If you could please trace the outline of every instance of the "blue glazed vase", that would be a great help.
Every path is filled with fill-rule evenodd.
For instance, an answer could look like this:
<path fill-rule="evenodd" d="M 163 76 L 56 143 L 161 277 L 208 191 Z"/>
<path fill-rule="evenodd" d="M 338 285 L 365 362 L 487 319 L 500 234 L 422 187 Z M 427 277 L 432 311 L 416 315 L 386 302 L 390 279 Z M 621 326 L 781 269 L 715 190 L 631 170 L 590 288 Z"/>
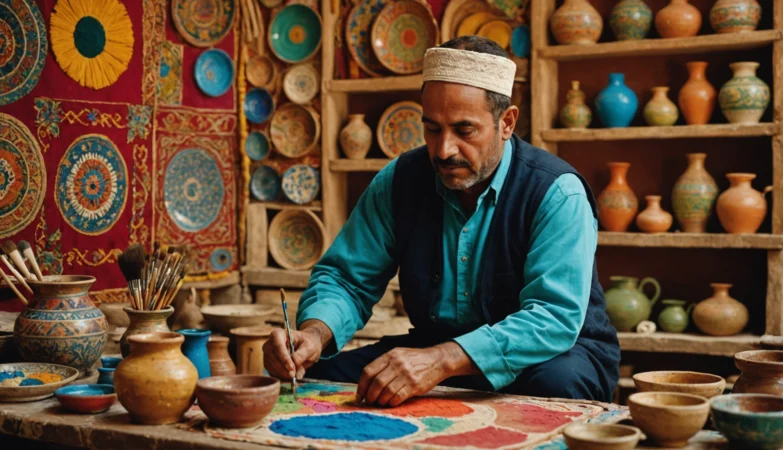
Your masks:
<path fill-rule="evenodd" d="M 207 343 L 211 334 L 210 330 L 190 329 L 184 329 L 176 331 L 184 336 L 185 340 L 182 346 L 182 352 L 193 364 L 197 370 L 199 379 L 206 378 L 211 376 L 211 372 L 207 347 Z"/>
<path fill-rule="evenodd" d="M 623 73 L 609 73 L 609 85 L 600 92 L 595 101 L 596 111 L 602 123 L 609 128 L 628 127 L 633 119 L 638 108 L 638 100 L 636 95 L 631 89 L 626 86 Z"/>
<path fill-rule="evenodd" d="M 116 368 L 98 367 L 99 376 L 97 382 L 99 384 L 114 385 L 114 375 Z"/>

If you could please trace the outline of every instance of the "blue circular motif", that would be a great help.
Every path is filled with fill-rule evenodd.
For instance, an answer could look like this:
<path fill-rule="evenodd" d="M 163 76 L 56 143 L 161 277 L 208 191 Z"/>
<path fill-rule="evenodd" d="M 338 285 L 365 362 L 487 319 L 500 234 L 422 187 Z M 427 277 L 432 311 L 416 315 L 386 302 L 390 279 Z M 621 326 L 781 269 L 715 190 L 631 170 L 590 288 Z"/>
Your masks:
<path fill-rule="evenodd" d="M 284 174 L 282 182 L 282 188 L 285 195 L 292 203 L 303 204 L 308 203 L 315 199 L 320 189 L 320 180 L 318 172 L 311 166 L 303 164 L 292 165 Z"/>
<path fill-rule="evenodd" d="M 230 88 L 233 82 L 234 76 L 234 68 L 232 59 L 225 51 L 218 49 L 210 49 L 203 52 L 198 58 L 195 64 L 194 73 L 196 83 L 201 90 L 206 94 L 213 97 L 217 97 L 226 93 Z"/>
<path fill-rule="evenodd" d="M 269 143 L 267 137 L 263 133 L 256 131 L 252 131 L 248 136 L 245 142 L 245 152 L 250 159 L 254 161 L 260 161 L 266 158 L 270 152 Z"/>
<path fill-rule="evenodd" d="M 384 441 L 401 438 L 417 432 L 419 428 L 414 424 L 399 418 L 361 412 L 308 415 L 297 416 L 290 418 L 276 420 L 270 425 L 270 430 L 281 435 L 314 439 L 323 439 L 331 441 Z"/>
<path fill-rule="evenodd" d="M 171 159 L 165 173 L 163 190 L 165 207 L 169 216 L 182 230 L 190 232 L 197 232 L 206 228 L 216 220 L 222 206 L 224 198 L 224 181 L 216 159 L 204 149 L 196 148 L 182 149 Z"/>
<path fill-rule="evenodd" d="M 247 119 L 251 122 L 257 124 L 261 124 L 269 119 L 274 109 L 274 100 L 270 93 L 266 89 L 260 88 L 253 88 L 246 95 L 244 103 L 244 108 Z"/>
<path fill-rule="evenodd" d="M 65 153 L 60 163 L 55 182 L 55 200 L 64 220 L 78 232 L 89 235 L 99 235 L 111 229 L 123 212 L 127 196 L 127 169 L 124 159 L 115 145 L 107 136 L 92 134 L 77 138 Z"/>
<path fill-rule="evenodd" d="M 47 36 L 44 22 L 41 12 L 34 0 L 0 0 L 0 105 L 12 103 L 29 93 L 38 83 L 45 61 L 48 48 Z"/>
<path fill-rule="evenodd" d="M 216 249 L 211 253 L 210 258 L 210 263 L 214 271 L 221 272 L 227 270 L 231 265 L 233 261 L 231 252 L 226 249 Z"/>
<path fill-rule="evenodd" d="M 272 201 L 276 200 L 280 192 L 281 186 L 281 181 L 280 177 L 274 169 L 268 166 L 261 166 L 255 170 L 251 178 L 250 187 L 250 191 L 254 198 L 260 201 Z"/>
<path fill-rule="evenodd" d="M 530 52 L 531 39 L 530 36 L 530 28 L 526 25 L 519 25 L 513 30 L 511 38 L 511 48 L 514 55 L 521 58 L 525 58 L 529 56 Z"/>

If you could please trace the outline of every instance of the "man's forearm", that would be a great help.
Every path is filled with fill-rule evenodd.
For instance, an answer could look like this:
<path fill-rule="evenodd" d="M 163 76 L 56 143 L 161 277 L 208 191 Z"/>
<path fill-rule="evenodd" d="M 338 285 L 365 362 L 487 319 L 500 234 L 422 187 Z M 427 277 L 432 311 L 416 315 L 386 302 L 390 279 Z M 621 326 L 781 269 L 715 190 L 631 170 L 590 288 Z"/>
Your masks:
<path fill-rule="evenodd" d="M 439 349 L 442 355 L 442 365 L 448 378 L 455 376 L 461 376 L 482 374 L 480 370 L 463 349 L 460 345 L 453 341 L 449 341 L 438 345 L 435 348 Z"/>
<path fill-rule="evenodd" d="M 333 336 L 332 332 L 326 324 L 319 320 L 311 319 L 303 322 L 299 328 L 300 331 L 310 333 L 318 337 L 321 343 L 321 350 L 325 349 L 327 345 L 331 342 Z"/>

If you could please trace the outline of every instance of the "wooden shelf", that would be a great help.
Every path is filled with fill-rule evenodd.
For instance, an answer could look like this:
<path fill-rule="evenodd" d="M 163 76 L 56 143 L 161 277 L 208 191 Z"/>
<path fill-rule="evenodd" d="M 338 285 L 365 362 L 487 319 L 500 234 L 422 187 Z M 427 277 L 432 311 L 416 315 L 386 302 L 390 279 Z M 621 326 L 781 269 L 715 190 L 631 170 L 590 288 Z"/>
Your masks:
<path fill-rule="evenodd" d="M 651 334 L 643 334 L 628 332 L 618 332 L 621 349 L 625 351 L 664 353 L 682 353 L 732 357 L 737 352 L 761 348 L 761 337 L 747 334 L 725 337 L 718 337 L 703 335 L 656 332 Z"/>
<path fill-rule="evenodd" d="M 361 93 L 404 91 L 413 91 L 420 90 L 422 85 L 422 74 L 415 75 L 377 78 L 355 79 L 333 80 L 325 82 L 325 91 L 330 92 Z"/>
<path fill-rule="evenodd" d="M 244 283 L 249 285 L 263 287 L 273 287 L 294 288 L 303 289 L 307 287 L 310 275 L 310 271 L 294 271 L 271 267 L 258 268 L 245 266 L 241 270 Z M 398 278 L 395 276 L 388 285 L 388 289 L 393 290 L 399 290 L 399 285 Z"/>
<path fill-rule="evenodd" d="M 230 273 L 228 276 L 214 280 L 209 280 L 184 282 L 181 288 L 182 292 L 191 288 L 200 289 L 215 289 L 234 285 L 240 283 L 240 273 L 236 271 Z"/>
<path fill-rule="evenodd" d="M 761 123 L 757 124 L 720 124 L 698 125 L 662 126 L 650 126 L 619 128 L 571 129 L 550 129 L 542 131 L 542 140 L 552 142 L 604 141 L 627 140 L 662 139 L 703 138 L 715 138 L 772 136 L 778 133 L 780 127 L 775 123 Z"/>
<path fill-rule="evenodd" d="M 392 160 L 388 159 L 364 159 L 360 160 L 340 159 L 332 159 L 329 166 L 332 171 L 337 172 L 377 172 L 384 168 Z"/>
<path fill-rule="evenodd" d="M 778 250 L 783 249 L 783 235 L 761 234 L 696 233 L 684 233 L 678 232 L 655 234 L 649 234 L 638 232 L 615 232 L 599 231 L 598 236 L 598 245 L 603 246 L 636 247 L 699 248 L 726 249 L 749 249 Z"/>
<path fill-rule="evenodd" d="M 319 201 L 314 201 L 308 204 L 302 205 L 289 202 L 257 202 L 253 201 L 252 203 L 257 204 L 261 204 L 269 209 L 278 210 L 288 209 L 301 210 L 318 211 L 322 211 L 322 203 Z"/>
<path fill-rule="evenodd" d="M 543 58 L 564 61 L 618 57 L 638 57 L 660 55 L 687 54 L 724 51 L 746 50 L 766 46 L 781 38 L 783 33 L 775 30 L 762 30 L 745 33 L 716 34 L 682 38 L 652 39 L 610 42 L 586 46 L 578 45 L 557 45 L 547 46 L 539 50 L 539 55 Z"/>

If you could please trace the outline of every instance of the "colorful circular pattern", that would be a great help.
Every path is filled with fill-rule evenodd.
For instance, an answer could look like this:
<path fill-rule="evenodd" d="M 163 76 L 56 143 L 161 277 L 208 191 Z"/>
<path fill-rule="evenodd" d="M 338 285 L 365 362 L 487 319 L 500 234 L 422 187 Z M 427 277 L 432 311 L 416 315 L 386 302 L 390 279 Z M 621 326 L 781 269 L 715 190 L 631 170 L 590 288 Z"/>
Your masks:
<path fill-rule="evenodd" d="M 43 157 L 38 144 L 31 132 L 21 122 L 9 115 L 0 113 L 0 238 L 14 235 L 26 227 L 33 219 L 41 207 L 46 189 L 46 171 Z"/>
<path fill-rule="evenodd" d="M 311 64 L 302 64 L 291 67 L 286 73 L 283 82 L 283 89 L 288 99 L 297 104 L 304 104 L 308 103 L 315 97 L 319 90 L 320 84 L 320 76 L 317 70 Z"/>
<path fill-rule="evenodd" d="M 304 437 L 312 439 L 324 439 L 329 440 L 362 442 L 379 440 L 383 441 L 397 439 L 413 434 L 419 430 L 418 426 L 402 419 L 361 412 L 350 412 L 325 415 L 304 415 L 278 420 L 272 423 L 270 429 L 277 434 L 294 437 Z"/>
<path fill-rule="evenodd" d="M 410 101 L 402 101 L 394 104 L 387 108 L 378 123 L 377 134 L 379 144 L 383 152 L 390 158 L 394 158 L 405 152 L 416 148 L 425 145 L 422 121 L 422 108 L 418 103 Z"/>
<path fill-rule="evenodd" d="M 351 10 L 347 18 L 345 30 L 347 46 L 352 57 L 362 70 L 375 77 L 380 77 L 383 73 L 388 72 L 384 66 L 379 62 L 373 51 L 370 41 L 370 33 L 373 22 L 378 15 L 391 0 L 360 0 Z"/>
<path fill-rule="evenodd" d="M 320 219 L 311 212 L 306 210 L 297 210 L 287 209 L 277 213 L 270 223 L 268 238 L 269 249 L 272 256 L 281 267 L 291 270 L 307 270 L 317 263 L 325 249 L 325 229 Z"/>
<path fill-rule="evenodd" d="M 194 72 L 194 77 L 199 88 L 207 95 L 213 97 L 217 97 L 223 95 L 231 88 L 234 78 L 234 67 L 232 59 L 225 51 L 218 49 L 210 49 L 203 52 L 198 58 L 195 64 Z"/>
<path fill-rule="evenodd" d="M 231 30 L 236 13 L 235 0 L 172 0 L 172 19 L 177 30 L 188 43 L 200 47 L 210 47 L 224 39 Z"/>
<path fill-rule="evenodd" d="M 244 102 L 244 110 L 248 121 L 256 124 L 260 124 L 268 120 L 275 108 L 275 101 L 269 91 L 263 88 L 253 88 L 246 94 Z"/>
<path fill-rule="evenodd" d="M 266 166 L 259 166 L 254 172 L 251 178 L 250 185 L 250 191 L 254 198 L 260 201 L 273 201 L 277 199 L 281 189 L 281 179 L 277 172 L 272 167 Z"/>
<path fill-rule="evenodd" d="M 163 190 L 165 207 L 169 216 L 182 230 L 190 232 L 197 232 L 206 228 L 216 220 L 222 206 L 224 198 L 224 180 L 215 157 L 205 150 L 200 148 L 188 148 L 180 151 L 171 159 L 165 173 Z"/>
<path fill-rule="evenodd" d="M 247 156 L 254 161 L 260 161 L 266 158 L 270 152 L 270 148 L 268 138 L 264 133 L 257 131 L 253 131 L 248 136 L 245 142 L 245 151 Z"/>
<path fill-rule="evenodd" d="M 211 253 L 210 258 L 210 263 L 213 270 L 217 272 L 221 272 L 227 270 L 231 265 L 233 261 L 232 255 L 230 251 L 226 249 L 216 249 Z"/>
<path fill-rule="evenodd" d="M 305 164 L 297 164 L 292 166 L 284 172 L 282 180 L 282 188 L 285 195 L 291 202 L 299 204 L 307 204 L 315 199 L 320 189 L 320 179 L 317 170 L 310 166 Z"/>
<path fill-rule="evenodd" d="M 321 19 L 318 13 L 307 6 L 300 4 L 291 4 L 282 9 L 271 21 L 268 38 L 271 50 L 281 60 L 288 63 L 297 63 L 311 58 L 320 47 L 321 43 Z"/>
<path fill-rule="evenodd" d="M 437 45 L 438 37 L 438 27 L 429 6 L 414 0 L 399 0 L 385 6 L 374 22 L 371 34 L 372 47 L 380 63 L 388 69 L 399 74 L 410 74 L 417 73 L 422 71 L 424 56 L 426 50 Z"/>
<path fill-rule="evenodd" d="M 9 104 L 19 99 L 31 91 L 38 82 L 45 62 L 48 45 L 46 30 L 42 15 L 34 0 L 0 0 L 0 105 Z"/>
<path fill-rule="evenodd" d="M 280 154 L 289 158 L 297 158 L 307 155 L 315 146 L 320 136 L 320 120 L 316 112 L 308 106 L 304 106 L 291 103 L 287 103 L 277 110 L 272 118 L 270 126 L 271 130 L 271 138 L 275 147 Z"/>
<path fill-rule="evenodd" d="M 92 134 L 77 138 L 63 155 L 55 181 L 55 201 L 65 221 L 78 232 L 88 235 L 98 235 L 106 232 L 116 223 L 123 211 L 127 197 L 127 171 L 125 162 L 116 146 L 107 136 Z"/>

